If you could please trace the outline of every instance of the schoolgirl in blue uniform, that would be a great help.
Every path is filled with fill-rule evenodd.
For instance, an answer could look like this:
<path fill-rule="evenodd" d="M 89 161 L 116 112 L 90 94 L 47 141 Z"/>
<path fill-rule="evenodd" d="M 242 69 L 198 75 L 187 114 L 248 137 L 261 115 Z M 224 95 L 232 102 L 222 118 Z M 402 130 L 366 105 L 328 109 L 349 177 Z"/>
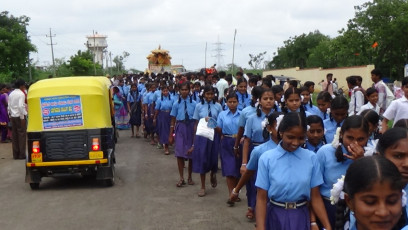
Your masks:
<path fill-rule="evenodd" d="M 151 145 L 155 145 L 154 135 L 156 131 L 155 127 L 153 123 L 154 111 L 154 94 L 156 90 L 156 84 L 154 83 L 149 83 L 149 91 L 145 94 L 143 98 L 144 118 L 145 131 L 147 134 L 151 139 Z"/>
<path fill-rule="evenodd" d="M 275 85 L 271 87 L 271 88 L 274 94 L 275 100 L 275 111 L 281 112 L 282 111 L 281 108 L 282 107 L 281 104 L 282 97 L 284 93 L 283 87 L 279 85 Z"/>
<path fill-rule="evenodd" d="M 131 85 L 131 89 L 128 95 L 127 101 L 127 105 L 130 116 L 129 124 L 131 125 L 131 130 L 132 134 L 131 137 L 132 137 L 140 138 L 139 131 L 141 123 L 141 115 L 142 111 L 141 106 L 141 96 L 138 91 L 137 87 L 137 83 L 134 83 Z M 134 126 L 136 126 L 136 135 L 134 131 L 134 130 Z"/>
<path fill-rule="evenodd" d="M 398 169 L 402 176 L 402 180 L 404 188 L 404 190 L 408 195 L 408 175 L 406 167 L 408 159 L 408 131 L 406 128 L 398 127 L 394 127 L 394 128 L 387 130 L 379 139 L 377 146 L 378 153 L 392 162 Z M 403 216 L 405 217 L 405 221 L 404 225 L 408 225 L 408 206 L 406 205 L 403 211 Z M 354 223 L 350 219 L 350 224 Z"/>
<path fill-rule="evenodd" d="M 277 147 L 264 153 L 259 159 L 256 183 L 257 190 L 256 219 L 257 228 L 261 229 L 276 230 L 309 230 L 311 226 L 308 203 L 309 200 L 314 209 L 320 210 L 324 208 L 317 188 L 324 182 L 320 170 L 320 166 L 315 153 L 301 147 L 305 140 L 306 130 L 306 123 L 303 115 L 296 112 L 292 112 L 285 115 L 278 128 L 278 137 L 281 141 Z M 317 216 L 324 220 L 325 227 L 329 225 L 328 221 L 323 212 L 316 212 Z"/>
<path fill-rule="evenodd" d="M 337 96 L 332 100 L 331 104 L 330 115 L 329 119 L 324 120 L 325 134 L 326 141 L 327 143 L 331 143 L 332 142 L 337 128 L 342 126 L 344 120 L 348 115 L 349 102 L 348 101 L 345 97 L 340 95 L 341 96 Z"/>
<path fill-rule="evenodd" d="M 369 125 L 369 139 L 367 145 L 369 145 L 371 147 L 375 148 L 376 144 L 376 140 L 382 135 L 378 132 L 379 121 L 380 117 L 378 113 L 375 111 L 371 109 L 366 109 L 368 110 L 361 111 L 360 115 L 364 117 L 367 121 Z"/>
<path fill-rule="evenodd" d="M 236 155 L 241 154 L 240 150 L 239 149 L 241 144 L 241 140 L 243 136 L 246 123 L 247 119 L 252 115 L 256 113 L 256 107 L 258 102 L 257 102 L 263 91 L 263 88 L 259 86 L 254 86 L 251 93 L 252 95 L 252 99 L 251 106 L 246 107 L 246 108 L 241 111 L 240 118 L 238 123 L 238 127 L 239 127 L 237 136 L 236 141 L 234 146 L 234 150 Z"/>
<path fill-rule="evenodd" d="M 290 87 L 285 91 L 284 96 L 285 105 L 282 109 L 282 112 L 286 114 L 289 113 L 293 112 L 297 112 L 301 114 L 306 117 L 312 115 L 312 114 L 307 111 L 305 111 L 304 107 L 301 106 L 301 93 L 300 89 L 294 87 Z"/>
<path fill-rule="evenodd" d="M 226 102 L 228 109 L 223 111 L 218 115 L 217 122 L 217 131 L 221 134 L 220 155 L 221 162 L 222 174 L 226 179 L 229 194 L 236 185 L 240 176 L 241 157 L 236 155 L 233 148 L 235 143 L 236 136 L 238 132 L 238 124 L 240 112 L 237 108 L 238 104 L 238 98 L 235 92 L 230 92 L 225 96 Z"/>
<path fill-rule="evenodd" d="M 345 119 L 340 131 L 339 136 L 336 137 L 333 143 L 327 144 L 320 148 L 317 153 L 317 158 L 319 162 L 324 182 L 320 187 L 320 192 L 323 199 L 328 218 L 333 229 L 334 229 L 336 209 L 335 205 L 332 205 L 330 201 L 330 192 L 334 185 L 341 176 L 345 174 L 349 166 L 355 159 L 363 157 L 365 152 L 364 147 L 367 143 L 369 130 L 368 122 L 360 115 L 355 115 Z"/>
<path fill-rule="evenodd" d="M 230 193 L 230 198 L 227 203 L 232 206 L 237 199 L 240 191 L 243 186 L 251 179 L 258 168 L 258 162 L 261 155 L 267 151 L 275 148 L 279 141 L 277 137 L 277 118 L 283 117 L 283 114 L 278 112 L 274 112 L 267 117 L 267 122 L 264 123 L 265 127 L 263 133 L 264 137 L 268 135 L 270 140 L 258 146 L 254 147 L 251 153 L 251 157 L 248 162 L 246 166 L 246 170 L 235 187 Z"/>
<path fill-rule="evenodd" d="M 205 188 L 205 183 L 206 173 L 211 172 L 210 177 L 211 185 L 214 189 L 217 185 L 216 173 L 218 169 L 218 154 L 220 141 L 220 137 L 218 133 L 214 133 L 214 138 L 212 141 L 207 138 L 201 136 L 195 135 L 194 143 L 193 148 L 193 172 L 200 174 L 201 184 L 201 188 L 199 192 L 198 191 L 198 196 L 202 197 L 206 195 Z M 211 118 L 217 120 L 218 115 L 222 110 L 221 105 L 217 101 L 217 95 L 215 94 L 216 90 L 212 86 L 208 85 L 203 88 L 203 95 L 200 103 L 197 104 L 194 113 L 193 118 L 196 122 L 195 123 L 195 130 L 196 130 L 199 120 L 203 118 L 207 120 Z"/>
<path fill-rule="evenodd" d="M 271 89 L 264 89 L 260 97 L 259 102 L 257 109 L 256 114 L 251 115 L 248 119 L 245 126 L 244 137 L 244 141 L 242 155 L 242 160 L 241 173 L 243 174 L 246 170 L 246 166 L 250 158 L 250 154 L 255 146 L 265 143 L 268 139 L 263 136 L 264 127 L 262 127 L 262 123 L 265 119 L 265 118 L 275 111 L 272 109 L 274 105 L 274 97 L 273 93 Z M 248 219 L 254 219 L 254 210 L 256 202 L 256 195 L 255 180 L 256 176 L 254 175 L 249 181 L 246 186 L 247 193 L 248 207 L 248 211 L 246 215 Z"/>
<path fill-rule="evenodd" d="M 324 134 L 324 129 L 323 120 L 318 116 L 316 115 L 312 115 L 306 118 L 307 126 L 307 139 L 303 147 L 316 153 L 322 146 L 326 144 Z"/>
<path fill-rule="evenodd" d="M 308 87 L 303 86 L 305 87 L 300 88 L 301 96 L 303 97 L 302 104 L 301 106 L 305 109 L 304 110 L 308 112 L 312 115 L 318 115 L 319 109 L 315 106 L 313 105 L 310 92 Z"/>
<path fill-rule="evenodd" d="M 195 82 L 194 85 L 192 92 L 192 97 L 195 102 L 196 100 L 196 103 L 200 103 L 201 101 L 200 92 L 201 94 L 201 86 L 200 82 Z"/>
<path fill-rule="evenodd" d="M 345 175 L 343 186 L 344 195 L 344 199 L 339 199 L 337 206 L 336 221 L 336 229 L 353 230 L 373 229 L 400 230 L 407 230 L 406 221 L 405 209 L 403 206 L 407 196 L 403 194 L 402 190 L 404 186 L 404 179 L 399 172 L 398 168 L 389 160 L 381 156 L 370 156 L 358 160 L 351 164 Z M 349 221 L 349 217 L 353 217 L 353 221 Z"/>
<path fill-rule="evenodd" d="M 332 99 L 333 99 L 329 92 L 325 91 L 321 91 L 317 96 L 316 100 L 317 102 L 318 111 L 317 115 L 323 119 L 321 120 L 324 120 L 329 119 L 330 115 L 329 111 L 330 109 Z"/>
<path fill-rule="evenodd" d="M 245 108 L 251 105 L 252 97 L 247 92 L 247 82 L 244 77 L 237 80 L 237 85 L 236 89 L 237 89 L 236 93 L 238 97 L 238 110 L 242 111 Z"/>
<path fill-rule="evenodd" d="M 178 100 L 174 101 L 171 112 L 170 111 L 171 119 L 169 137 L 169 144 L 172 144 L 174 142 L 175 157 L 177 158 L 178 169 L 180 178 L 176 186 L 181 187 L 186 184 L 184 177 L 184 167 L 185 159 L 188 159 L 189 162 L 188 167 L 188 184 L 193 185 L 194 183 L 191 176 L 192 174 L 192 157 L 191 153 L 193 150 L 193 145 L 194 127 L 195 123 L 193 119 L 194 109 L 195 111 L 196 102 L 189 96 L 190 88 L 189 82 L 185 82 L 180 85 L 180 96 Z M 175 134 L 173 137 L 173 133 Z"/>
<path fill-rule="evenodd" d="M 165 155 L 169 155 L 168 142 L 169 138 L 170 124 L 171 118 L 170 113 L 174 102 L 171 98 L 169 94 L 169 91 L 167 86 L 162 86 L 161 89 L 162 94 L 160 98 L 156 101 L 155 106 L 155 114 L 153 122 L 154 124 L 157 128 L 159 135 L 159 143 L 160 145 L 164 145 L 164 151 Z"/>

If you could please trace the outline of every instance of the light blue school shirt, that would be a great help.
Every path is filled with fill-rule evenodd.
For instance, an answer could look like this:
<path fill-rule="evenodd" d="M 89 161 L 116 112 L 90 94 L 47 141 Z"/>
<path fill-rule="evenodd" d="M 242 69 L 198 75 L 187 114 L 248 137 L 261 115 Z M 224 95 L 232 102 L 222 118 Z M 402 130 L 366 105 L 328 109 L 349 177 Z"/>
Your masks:
<path fill-rule="evenodd" d="M 326 141 L 327 143 L 331 143 L 333 141 L 335 133 L 336 133 L 337 127 L 337 122 L 333 119 L 327 119 L 323 121 L 325 130 L 325 135 Z M 340 123 L 340 128 L 344 122 L 344 120 Z"/>
<path fill-rule="evenodd" d="M 281 143 L 274 149 L 266 152 L 260 157 L 259 162 L 256 181 L 255 185 L 259 188 L 268 191 L 268 197 L 273 200 L 279 202 L 295 202 L 303 200 L 310 200 L 310 189 L 316 187 L 323 183 L 323 179 L 320 171 L 320 167 L 315 153 L 300 147 L 293 152 L 288 152 L 282 148 Z"/>
<path fill-rule="evenodd" d="M 172 100 L 173 98 L 174 101 L 178 100 L 179 96 L 180 98 L 179 93 L 175 92 L 177 93 L 172 93 L 170 92 L 169 94 Z"/>
<path fill-rule="evenodd" d="M 201 102 L 200 93 L 200 92 L 193 91 L 192 95 L 191 95 L 193 100 L 197 101 L 196 102 L 196 103 L 200 103 Z"/>
<path fill-rule="evenodd" d="M 330 119 L 330 117 L 329 113 L 325 112 L 327 113 L 323 113 L 319 108 L 318 111 L 317 110 L 315 115 L 319 116 L 323 121 L 327 119 Z"/>
<path fill-rule="evenodd" d="M 321 172 L 323 177 L 324 183 L 321 185 L 320 190 L 321 195 L 325 197 L 329 197 L 331 196 L 330 192 L 333 187 L 333 184 L 337 183 L 337 180 L 343 176 L 346 172 L 349 166 L 353 161 L 353 160 L 346 158 L 344 162 L 337 162 L 335 155 L 336 150 L 331 144 L 327 144 L 320 148 L 316 155 L 319 161 L 320 165 Z M 343 145 L 342 146 L 343 153 L 347 153 L 347 152 Z"/>
<path fill-rule="evenodd" d="M 248 106 L 250 107 L 247 107 L 241 111 L 240 120 L 239 118 L 238 126 L 241 127 L 245 127 L 247 119 L 251 116 L 251 115 L 256 114 L 256 107 Z"/>
<path fill-rule="evenodd" d="M 145 86 L 145 84 L 139 83 L 137 87 L 140 94 L 142 94 L 142 91 L 146 89 Z"/>
<path fill-rule="evenodd" d="M 156 90 L 154 93 L 153 97 L 153 101 L 156 102 L 157 102 L 157 100 L 161 98 L 162 92 L 161 94 L 161 90 Z"/>
<path fill-rule="evenodd" d="M 222 110 L 221 106 L 219 103 L 215 103 L 215 105 L 212 101 L 209 103 L 206 101 L 204 101 L 204 104 L 200 103 L 197 103 L 194 112 L 193 119 L 198 120 L 199 120 L 202 118 L 208 117 L 209 115 L 208 105 L 210 105 L 211 114 L 213 118 L 217 120 L 218 115 Z"/>
<path fill-rule="evenodd" d="M 307 117 L 312 115 L 310 112 L 306 111 L 305 112 L 305 116 Z M 300 113 L 301 111 L 299 107 L 295 112 Z M 288 113 L 294 112 L 288 109 Z"/>
<path fill-rule="evenodd" d="M 320 110 L 315 106 L 313 104 L 311 108 L 309 103 L 306 105 L 301 105 L 304 106 L 306 112 L 308 112 L 312 115 L 318 115 L 318 113 Z"/>
<path fill-rule="evenodd" d="M 162 100 L 161 95 L 156 102 L 155 109 L 156 110 L 171 110 L 174 102 L 168 95 L 166 98 L 164 95 Z"/>
<path fill-rule="evenodd" d="M 277 145 L 271 138 L 270 140 L 254 148 L 251 153 L 251 156 L 246 166 L 247 169 L 250 170 L 254 170 L 254 171 L 258 170 L 258 163 L 259 159 L 264 153 L 277 147 Z"/>
<path fill-rule="evenodd" d="M 251 139 L 252 142 L 259 143 L 263 143 L 267 141 L 263 136 L 263 131 L 262 122 L 265 118 L 266 116 L 267 115 L 262 112 L 261 111 L 261 115 L 259 118 L 256 113 L 250 116 L 247 121 L 245 127 L 244 136 Z M 268 115 L 272 113 L 273 111 L 272 109 L 271 111 Z"/>
<path fill-rule="evenodd" d="M 249 106 L 251 106 L 252 96 L 250 94 L 244 93 L 246 94 L 241 94 L 240 92 L 236 91 L 236 95 L 238 96 L 238 105 L 237 109 L 241 111 L 245 108 Z"/>
<path fill-rule="evenodd" d="M 154 102 L 153 97 L 154 99 L 154 94 L 153 92 L 150 92 L 146 93 L 143 97 L 143 104 L 151 105 Z"/>
<path fill-rule="evenodd" d="M 322 140 L 317 146 L 312 145 L 308 140 L 306 140 L 305 145 L 305 149 L 307 149 L 313 152 L 317 153 L 317 152 L 324 144 Z"/>
<path fill-rule="evenodd" d="M 175 100 L 172 107 L 170 115 L 177 118 L 176 119 L 177 121 L 181 121 L 185 120 L 185 101 L 187 104 L 187 112 L 190 120 L 192 120 L 196 104 L 196 103 L 193 99 L 190 103 L 190 98 L 188 95 L 186 99 L 180 98 L 180 102 L 179 104 L 179 99 Z"/>
<path fill-rule="evenodd" d="M 234 135 L 238 133 L 238 123 L 240 115 L 240 111 L 238 109 L 234 114 L 229 110 L 227 108 L 227 110 L 220 112 L 217 119 L 217 127 L 221 128 L 223 134 Z"/>
<path fill-rule="evenodd" d="M 136 102 L 140 102 L 141 98 L 141 96 L 138 92 L 136 97 L 136 95 L 133 94 L 136 94 L 137 91 L 132 92 L 131 90 L 127 97 L 127 102 L 131 103 L 135 102 L 134 97 L 135 95 Z"/>

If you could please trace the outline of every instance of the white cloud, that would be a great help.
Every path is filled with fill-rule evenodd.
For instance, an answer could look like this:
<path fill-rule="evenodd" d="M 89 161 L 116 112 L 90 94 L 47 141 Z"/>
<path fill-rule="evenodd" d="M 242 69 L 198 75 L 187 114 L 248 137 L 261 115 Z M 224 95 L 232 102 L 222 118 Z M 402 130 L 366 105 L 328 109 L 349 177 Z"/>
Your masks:
<path fill-rule="evenodd" d="M 31 1 L 16 0 L 3 3 L 3 8 L 16 16 L 25 15 L 31 18 L 30 25 L 28 29 L 33 42 L 38 47 L 38 53 L 31 56 L 36 60 L 51 63 L 50 40 L 44 35 L 49 33 L 49 27 L 56 35 L 53 41 L 57 43 L 54 50 L 56 58 L 68 58 L 79 50 L 85 50 L 86 35 L 91 35 L 93 30 L 108 36 L 108 50 L 117 55 L 126 50 L 131 54 L 125 66 L 144 70 L 147 65 L 146 56 L 160 44 L 164 49 L 168 49 L 173 58 L 173 64 L 184 64 L 187 69 L 197 69 L 204 66 L 205 58 L 205 43 L 208 42 L 207 65 L 212 65 L 215 61 L 213 49 L 218 36 L 222 43 L 224 64 L 231 63 L 232 55 L 232 48 L 234 29 L 238 30 L 236 41 L 235 63 L 248 68 L 249 53 L 255 54 L 260 52 L 267 51 L 267 57 L 272 57 L 272 53 L 276 51 L 289 37 L 317 30 L 332 37 L 336 36 L 338 30 L 346 26 L 348 20 L 354 16 L 354 6 L 363 4 L 364 0 L 311 0 L 307 1 L 295 0 L 268 0 L 237 1 L 227 0 L 220 1 L 212 0 L 203 1 L 187 0 L 160 0 L 138 1 L 123 0 L 109 1 L 83 0 L 59 1 L 43 0 Z"/>

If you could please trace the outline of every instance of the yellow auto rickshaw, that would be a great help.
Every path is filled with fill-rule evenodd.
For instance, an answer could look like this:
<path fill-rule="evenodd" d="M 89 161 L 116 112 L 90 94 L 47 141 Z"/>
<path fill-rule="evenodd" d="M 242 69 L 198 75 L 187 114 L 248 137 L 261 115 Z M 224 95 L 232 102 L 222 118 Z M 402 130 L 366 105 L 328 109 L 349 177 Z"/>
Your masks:
<path fill-rule="evenodd" d="M 31 189 L 38 189 L 42 177 L 76 174 L 84 176 L 96 176 L 97 180 L 103 181 L 108 186 L 113 186 L 115 174 L 115 147 L 116 137 L 112 97 L 110 89 L 111 82 L 105 77 L 66 77 L 42 80 L 35 83 L 30 87 L 27 95 L 28 113 L 27 141 L 28 151 L 26 163 L 26 182 L 30 184 Z"/>

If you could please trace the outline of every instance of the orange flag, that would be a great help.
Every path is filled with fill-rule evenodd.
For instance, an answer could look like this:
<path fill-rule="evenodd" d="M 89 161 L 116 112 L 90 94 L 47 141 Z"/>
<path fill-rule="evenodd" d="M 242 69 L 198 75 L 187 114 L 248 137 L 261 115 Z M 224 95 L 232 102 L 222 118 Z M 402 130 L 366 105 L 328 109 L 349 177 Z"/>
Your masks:
<path fill-rule="evenodd" d="M 372 48 L 376 48 L 378 46 L 378 42 L 374 42 L 372 45 Z"/>

